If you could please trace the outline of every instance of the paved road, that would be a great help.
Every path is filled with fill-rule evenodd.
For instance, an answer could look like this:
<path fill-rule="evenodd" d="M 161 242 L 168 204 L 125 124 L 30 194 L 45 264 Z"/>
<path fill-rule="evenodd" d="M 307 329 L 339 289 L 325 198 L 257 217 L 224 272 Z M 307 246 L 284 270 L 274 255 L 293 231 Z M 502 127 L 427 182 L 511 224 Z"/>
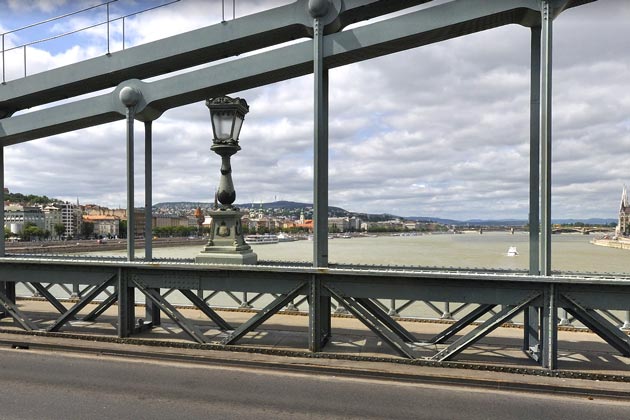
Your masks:
<path fill-rule="evenodd" d="M 630 402 L 488 391 L 484 390 L 332 377 L 327 376 L 176 363 L 136 361 L 119 358 L 64 354 L 30 350 L 12 350 L 0 348 L 0 419 L 90 419 L 107 418 L 130 419 L 230 419 L 234 418 L 277 419 L 501 419 L 608 419 L 630 419 Z"/>

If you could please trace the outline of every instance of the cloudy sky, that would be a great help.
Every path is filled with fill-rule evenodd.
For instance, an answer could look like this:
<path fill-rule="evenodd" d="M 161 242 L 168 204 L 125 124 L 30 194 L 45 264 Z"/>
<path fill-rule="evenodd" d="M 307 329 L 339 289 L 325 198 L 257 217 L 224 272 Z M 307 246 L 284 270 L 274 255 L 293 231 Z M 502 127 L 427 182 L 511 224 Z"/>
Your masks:
<path fill-rule="evenodd" d="M 529 162 L 529 28 L 513 25 L 332 70 L 330 74 L 330 204 L 354 211 L 465 219 L 527 218 Z M 628 0 L 603 0 L 566 11 L 556 19 L 554 29 L 553 120 L 553 218 L 616 217 L 622 186 L 630 183 L 630 6 Z M 251 107 L 241 134 L 242 151 L 232 160 L 238 202 L 286 200 L 312 202 L 313 108 L 311 75 L 233 94 L 247 99 Z M 117 207 L 125 207 L 125 125 L 122 121 L 5 148 L 5 185 L 12 191 Z M 201 103 L 170 110 L 154 123 L 154 201 L 211 201 L 219 179 L 219 158 L 209 151 L 212 137 L 208 109 Z M 125 43 L 128 47 L 221 21 L 221 1 L 184 0 L 126 20 Z M 27 49 L 28 75 L 106 53 L 106 28 L 102 26 L 60 40 L 36 44 Z M 0 33 L 99 2 L 60 0 L 0 0 Z M 7 48 L 92 24 L 105 18 L 103 7 L 52 23 L 5 36 Z M 136 163 L 136 205 L 143 205 L 143 124 L 137 124 Z M 113 17 L 165 3 L 159 0 L 121 0 L 110 5 Z M 290 2 L 286 0 L 237 0 L 236 17 Z M 22 50 L 6 52 L 7 81 L 23 76 Z M 122 49 L 121 25 L 111 25 L 111 51 Z M 231 17 L 231 1 L 226 1 L 226 14 Z"/>

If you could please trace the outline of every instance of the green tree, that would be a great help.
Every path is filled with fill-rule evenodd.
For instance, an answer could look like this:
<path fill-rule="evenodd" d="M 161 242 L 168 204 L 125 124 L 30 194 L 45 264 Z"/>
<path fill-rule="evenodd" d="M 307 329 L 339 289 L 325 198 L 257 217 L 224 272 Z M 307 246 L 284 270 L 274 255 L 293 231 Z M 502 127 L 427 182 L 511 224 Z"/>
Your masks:
<path fill-rule="evenodd" d="M 80 234 L 82 238 L 86 239 L 90 239 L 93 236 L 94 232 L 94 223 L 90 222 L 83 222 L 81 225 L 81 230 Z"/>
<path fill-rule="evenodd" d="M 57 238 L 61 238 L 64 235 L 65 231 L 65 225 L 62 223 L 56 223 L 53 227 L 53 229 Z"/>
<path fill-rule="evenodd" d="M 23 240 L 30 241 L 36 239 L 41 239 L 45 234 L 43 230 L 33 223 L 29 222 L 24 225 L 20 236 Z"/>
<path fill-rule="evenodd" d="M 127 220 L 119 220 L 119 237 L 122 238 L 126 238 L 127 236 Z"/>

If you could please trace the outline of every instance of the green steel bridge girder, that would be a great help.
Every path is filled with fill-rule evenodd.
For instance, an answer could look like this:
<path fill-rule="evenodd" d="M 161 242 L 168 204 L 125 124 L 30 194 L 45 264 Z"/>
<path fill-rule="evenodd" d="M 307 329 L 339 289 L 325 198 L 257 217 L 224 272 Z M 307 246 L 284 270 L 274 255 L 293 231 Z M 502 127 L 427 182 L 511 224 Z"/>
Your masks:
<path fill-rule="evenodd" d="M 162 39 L 15 80 L 0 85 L 0 118 L 4 118 L 19 110 L 113 87 L 128 79 L 144 79 L 235 56 L 297 39 L 312 37 L 313 18 L 309 15 L 308 0 L 298 0 L 293 3 Z M 338 32 L 348 25 L 424 3 L 431 0 L 334 0 L 327 14 L 323 18 L 326 33 Z"/>
<path fill-rule="evenodd" d="M 223 266 L 160 262 L 68 261 L 62 260 L 6 257 L 0 260 L 3 275 L 0 284 L 0 313 L 11 317 L 26 330 L 40 329 L 15 305 L 14 284 L 20 282 L 59 284 L 86 284 L 85 295 L 66 312 L 56 299 L 48 302 L 62 314 L 47 330 L 58 331 L 108 287 L 115 289 L 115 296 L 109 296 L 83 319 L 94 320 L 104 309 L 119 301 L 119 337 L 129 337 L 144 328 L 159 325 L 159 311 L 166 314 L 195 341 L 204 345 L 210 342 L 194 323 L 186 318 L 160 294 L 160 289 L 178 289 L 212 321 L 228 334 L 222 344 L 231 346 L 299 296 L 306 296 L 310 302 L 309 317 L 318 322 L 310 323 L 310 351 L 321 351 L 330 335 L 330 304 L 325 302 L 333 297 L 403 357 L 416 358 L 415 346 L 423 345 L 376 304 L 375 299 L 454 301 L 480 306 L 425 344 L 444 345 L 431 359 L 439 361 L 450 360 L 518 313 L 534 309 L 553 321 L 529 324 L 523 348 L 531 352 L 530 357 L 552 370 L 557 365 L 557 328 L 554 313 L 563 307 L 625 356 L 630 356 L 630 339 L 595 310 L 627 310 L 630 300 L 630 279 L 603 275 L 568 275 L 534 276 L 519 273 L 470 271 L 426 271 L 420 268 L 380 270 L 342 269 L 317 269 L 306 267 L 278 266 Z M 201 289 L 226 292 L 243 291 L 271 294 L 275 299 L 243 325 L 232 327 L 201 299 L 195 298 L 193 292 Z M 158 315 L 155 321 L 138 326 L 134 313 L 134 290 L 139 290 L 156 305 Z M 464 336 L 456 338 L 454 334 L 476 322 L 493 308 L 496 312 Z"/>
<path fill-rule="evenodd" d="M 147 68 L 156 67 L 151 73 L 135 72 L 125 73 L 123 77 L 114 77 L 104 71 L 108 66 L 101 67 L 102 75 L 93 79 L 104 77 L 119 83 L 113 92 L 50 107 L 16 116 L 0 119 L 0 143 L 5 146 L 124 119 L 126 115 L 126 107 L 119 101 L 119 92 L 126 86 L 136 87 L 143 94 L 135 110 L 135 118 L 141 121 L 153 121 L 168 109 L 198 102 L 210 97 L 261 86 L 309 74 L 313 71 L 312 41 L 305 41 L 246 57 L 236 58 L 224 63 L 148 83 L 139 80 L 150 75 L 162 74 L 167 71 L 157 63 L 147 62 Z M 397 16 L 378 22 L 341 32 L 329 33 L 323 37 L 324 64 L 326 68 L 333 68 L 509 24 L 538 25 L 540 21 L 540 2 L 536 0 L 457 0 L 448 3 Z M 83 62 L 32 76 L 18 81 L 48 94 L 46 101 L 55 100 L 54 86 L 62 86 L 64 77 L 87 64 Z M 27 99 L 30 93 L 5 93 L 16 81 L 0 86 L 0 107 L 8 116 L 23 97 Z M 38 76 L 54 82 L 49 87 L 35 82 Z M 575 0 L 566 2 L 567 7 L 579 5 L 588 1 Z M 27 101 L 29 107 L 41 103 L 42 99 Z M 93 92 L 106 86 L 90 87 Z M 63 97 L 76 94 L 66 90 Z M 170 61 L 177 63 L 177 56 Z M 171 42 L 169 39 L 157 42 Z"/>

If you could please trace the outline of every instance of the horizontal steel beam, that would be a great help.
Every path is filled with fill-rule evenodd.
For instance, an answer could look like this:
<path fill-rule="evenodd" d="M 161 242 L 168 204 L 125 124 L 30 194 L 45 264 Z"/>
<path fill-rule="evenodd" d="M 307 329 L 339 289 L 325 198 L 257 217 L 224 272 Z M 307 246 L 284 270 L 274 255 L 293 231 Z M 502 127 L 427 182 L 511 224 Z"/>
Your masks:
<path fill-rule="evenodd" d="M 307 0 L 299 0 L 294 3 L 176 35 L 105 55 L 11 81 L 0 85 L 0 119 L 11 115 L 16 111 L 116 86 L 125 80 L 134 78 L 144 79 L 235 56 L 300 38 L 312 36 L 312 17 L 308 14 Z M 426 2 L 429 0 L 336 0 L 326 22 L 326 33 L 335 32 L 352 23 L 359 22 Z"/>
<path fill-rule="evenodd" d="M 149 83 L 134 79 L 121 82 L 112 93 L 81 100 L 0 120 L 0 143 L 5 146 L 123 119 L 127 110 L 118 98 L 119 91 L 126 86 L 137 87 L 143 94 L 136 110 L 136 118 L 143 121 L 154 120 L 168 109 L 201 101 L 206 98 L 261 86 L 309 74 L 313 71 L 312 43 L 307 41 L 163 79 Z M 458 0 L 338 33 L 329 34 L 324 37 L 324 67 L 329 68 L 341 66 L 509 24 L 532 24 L 539 16 L 539 2 L 534 0 Z"/>

